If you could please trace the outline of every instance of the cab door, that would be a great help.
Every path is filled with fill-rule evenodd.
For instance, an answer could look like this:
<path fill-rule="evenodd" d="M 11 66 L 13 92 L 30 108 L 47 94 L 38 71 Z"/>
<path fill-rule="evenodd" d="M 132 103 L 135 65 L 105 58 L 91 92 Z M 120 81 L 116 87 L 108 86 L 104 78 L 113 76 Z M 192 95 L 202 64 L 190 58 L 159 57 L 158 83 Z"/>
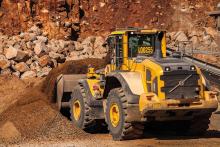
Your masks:
<path fill-rule="evenodd" d="M 120 69 L 123 63 L 123 44 L 122 35 L 116 35 L 112 36 L 109 36 L 108 41 L 107 39 L 108 46 L 112 53 L 111 62 L 111 64 L 115 65 L 116 68 L 114 69 L 118 70 Z"/>

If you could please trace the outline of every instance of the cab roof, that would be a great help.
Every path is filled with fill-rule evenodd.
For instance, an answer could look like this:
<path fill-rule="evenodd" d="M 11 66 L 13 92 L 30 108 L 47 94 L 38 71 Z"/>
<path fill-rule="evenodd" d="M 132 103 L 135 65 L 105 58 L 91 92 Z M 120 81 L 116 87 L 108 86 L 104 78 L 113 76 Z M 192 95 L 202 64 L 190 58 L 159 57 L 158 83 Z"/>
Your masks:
<path fill-rule="evenodd" d="M 163 30 L 159 30 L 153 29 L 152 30 L 141 28 L 118 28 L 120 29 L 116 29 L 116 31 L 114 31 L 110 34 L 113 35 L 117 35 L 126 34 L 128 32 L 133 32 L 148 33 L 152 33 L 153 34 L 161 31 Z"/>

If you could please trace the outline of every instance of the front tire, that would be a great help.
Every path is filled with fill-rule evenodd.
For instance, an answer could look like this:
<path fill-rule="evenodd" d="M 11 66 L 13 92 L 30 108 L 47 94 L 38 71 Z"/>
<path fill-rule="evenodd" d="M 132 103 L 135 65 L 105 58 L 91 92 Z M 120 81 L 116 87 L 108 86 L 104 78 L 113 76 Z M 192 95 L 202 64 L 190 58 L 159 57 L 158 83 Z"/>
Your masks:
<path fill-rule="evenodd" d="M 73 91 L 71 97 L 72 97 L 70 103 L 70 109 L 71 119 L 73 123 L 73 124 L 86 131 L 92 128 L 95 124 L 95 119 L 92 118 L 90 113 L 91 109 L 87 103 L 85 89 L 80 85 L 78 85 Z"/>
<path fill-rule="evenodd" d="M 144 127 L 141 123 L 133 123 L 126 121 L 128 120 L 128 116 L 127 112 L 128 106 L 127 100 L 122 88 L 115 88 L 110 91 L 107 99 L 106 114 L 106 118 L 109 130 L 113 138 L 113 140 L 124 140 L 140 138 L 142 136 Z"/>

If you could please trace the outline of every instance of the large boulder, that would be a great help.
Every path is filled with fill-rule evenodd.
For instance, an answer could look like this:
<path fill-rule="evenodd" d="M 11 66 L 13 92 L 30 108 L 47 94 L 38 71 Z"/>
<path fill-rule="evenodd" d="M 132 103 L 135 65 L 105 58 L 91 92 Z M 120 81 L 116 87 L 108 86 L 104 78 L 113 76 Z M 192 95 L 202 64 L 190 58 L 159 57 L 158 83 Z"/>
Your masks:
<path fill-rule="evenodd" d="M 75 49 L 77 51 L 82 51 L 84 49 L 82 44 L 80 42 L 74 41 Z"/>
<path fill-rule="evenodd" d="M 28 32 L 33 33 L 35 33 L 37 35 L 41 35 L 42 34 L 42 30 L 38 27 L 35 25 L 29 29 Z"/>
<path fill-rule="evenodd" d="M 43 67 L 42 70 L 37 73 L 37 77 L 43 77 L 47 76 L 52 69 L 53 68 L 47 67 Z"/>
<path fill-rule="evenodd" d="M 4 54 L 7 59 L 11 59 L 16 57 L 17 55 L 18 50 L 15 48 L 11 46 L 10 47 L 5 49 L 4 52 Z"/>
<path fill-rule="evenodd" d="M 36 77 L 36 73 L 33 71 L 28 71 L 24 72 L 21 76 L 21 79 L 26 79 Z"/>
<path fill-rule="evenodd" d="M 105 47 L 103 47 L 104 42 L 105 42 L 104 38 L 100 37 L 102 36 L 97 36 L 94 43 L 94 50 L 95 50 L 94 54 L 97 55 L 99 55 L 97 57 L 100 55 L 101 55 L 101 56 L 106 54 L 107 51 Z"/>
<path fill-rule="evenodd" d="M 27 61 L 29 57 L 29 53 L 26 51 L 18 50 L 17 53 L 17 55 L 15 59 L 14 60 L 18 62 L 23 62 Z"/>
<path fill-rule="evenodd" d="M 206 27 L 204 29 L 205 31 L 205 35 L 209 35 L 213 38 L 216 38 L 214 37 L 218 36 L 218 32 L 216 31 L 217 30 L 211 27 Z"/>
<path fill-rule="evenodd" d="M 48 43 L 46 42 L 48 42 L 48 38 L 43 36 L 37 36 L 37 40 L 40 42 Z"/>
<path fill-rule="evenodd" d="M 8 68 L 4 68 L 6 69 L 1 70 L 1 75 L 10 75 L 11 74 L 11 70 Z"/>
<path fill-rule="evenodd" d="M 0 67 L 1 69 L 5 69 L 9 67 L 10 67 L 10 62 L 4 55 L 0 55 Z"/>
<path fill-rule="evenodd" d="M 21 72 L 25 72 L 29 70 L 29 68 L 26 63 L 22 62 L 19 63 L 14 66 L 15 70 Z"/>
<path fill-rule="evenodd" d="M 42 67 L 47 66 L 50 62 L 51 61 L 49 55 L 45 55 L 41 57 L 40 57 L 38 61 L 40 66 Z"/>
<path fill-rule="evenodd" d="M 188 41 L 188 37 L 186 35 L 183 31 L 178 31 L 180 32 L 177 32 L 174 36 L 175 39 L 173 39 L 177 42 L 186 41 Z"/>
<path fill-rule="evenodd" d="M 24 41 L 26 42 L 31 41 L 32 42 L 36 40 L 37 39 L 37 35 L 34 33 L 24 33 Z"/>
<path fill-rule="evenodd" d="M 61 63 L 65 62 L 65 56 L 62 54 L 56 53 L 52 51 L 50 53 L 49 51 L 49 56 L 53 59 L 57 60 L 60 64 Z"/>
<path fill-rule="evenodd" d="M 38 55 L 44 51 L 46 50 L 46 46 L 44 42 L 36 42 L 36 44 L 34 48 L 34 51 L 36 55 Z"/>

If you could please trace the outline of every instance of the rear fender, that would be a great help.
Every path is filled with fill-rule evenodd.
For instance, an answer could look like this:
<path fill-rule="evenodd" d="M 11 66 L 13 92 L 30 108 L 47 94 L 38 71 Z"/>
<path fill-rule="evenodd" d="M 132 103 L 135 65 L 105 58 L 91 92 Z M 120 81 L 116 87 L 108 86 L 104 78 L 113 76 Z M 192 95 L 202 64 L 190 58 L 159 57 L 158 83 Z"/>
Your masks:
<path fill-rule="evenodd" d="M 126 73 L 125 72 L 123 73 L 116 72 L 108 75 L 107 74 L 106 81 L 106 85 L 104 93 L 104 98 L 107 98 L 109 91 L 114 88 L 122 87 L 123 90 L 127 99 L 128 105 L 127 113 L 128 115 L 128 120 L 126 121 L 133 122 L 137 122 L 141 121 L 141 114 L 139 110 L 139 104 L 140 94 L 144 92 L 144 90 L 142 82 L 141 75 L 138 75 L 139 73 L 132 72 L 132 74 Z"/>

